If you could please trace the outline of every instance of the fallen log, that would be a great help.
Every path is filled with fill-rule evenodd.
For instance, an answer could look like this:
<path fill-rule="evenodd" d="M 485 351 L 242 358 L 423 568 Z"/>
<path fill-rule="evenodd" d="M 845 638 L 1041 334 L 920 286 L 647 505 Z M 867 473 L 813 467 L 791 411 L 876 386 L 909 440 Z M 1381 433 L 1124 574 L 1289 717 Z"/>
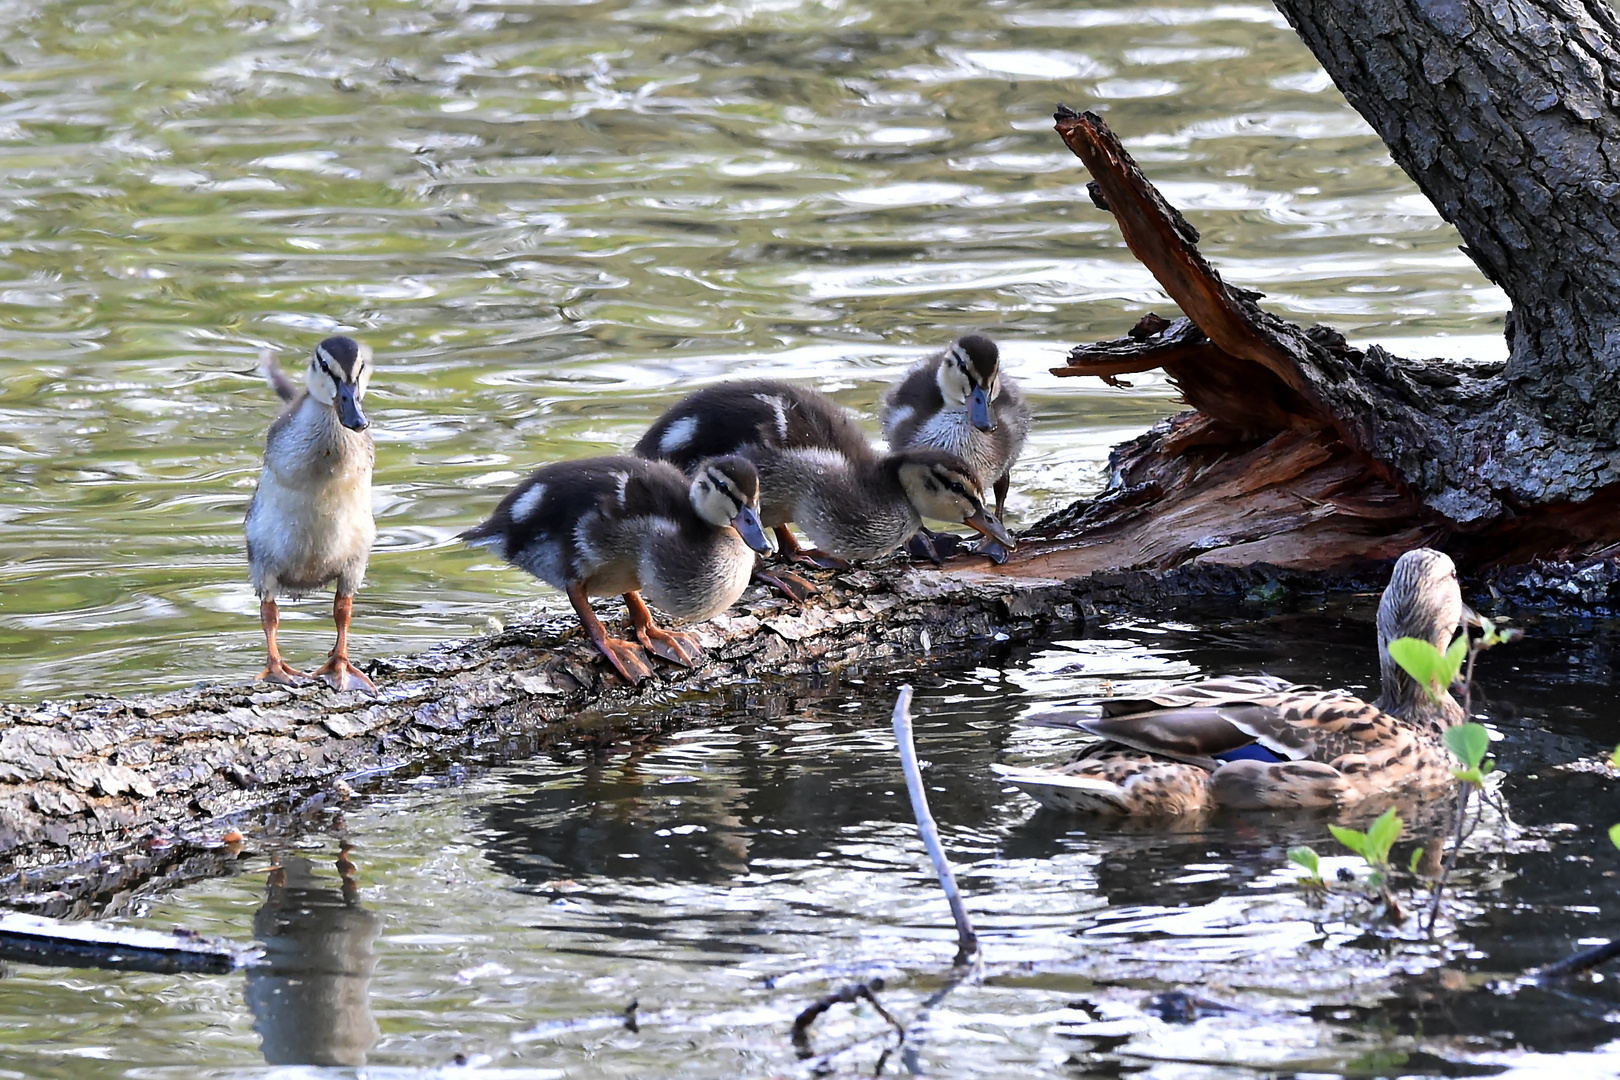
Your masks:
<path fill-rule="evenodd" d="M 1057 582 L 1015 589 L 1005 582 L 902 568 L 842 574 L 805 606 L 762 596 L 694 629 L 706 652 L 695 670 L 662 666 L 661 678 L 631 688 L 608 669 L 568 616 L 367 666 L 380 688 L 378 697 L 335 693 L 320 684 L 292 689 L 239 682 L 129 698 L 98 695 L 74 701 L 0 707 L 0 900 L 37 913 L 73 916 L 117 906 L 155 876 L 179 878 L 221 872 L 234 856 L 219 839 L 232 815 L 278 802 L 300 813 L 341 801 L 345 786 L 364 777 L 527 731 L 558 728 L 582 716 L 623 709 L 664 714 L 685 695 L 754 680 L 826 671 L 851 665 L 912 663 L 928 650 L 979 646 L 997 632 L 1033 633 L 1039 624 L 1075 622 L 1082 612 Z"/>

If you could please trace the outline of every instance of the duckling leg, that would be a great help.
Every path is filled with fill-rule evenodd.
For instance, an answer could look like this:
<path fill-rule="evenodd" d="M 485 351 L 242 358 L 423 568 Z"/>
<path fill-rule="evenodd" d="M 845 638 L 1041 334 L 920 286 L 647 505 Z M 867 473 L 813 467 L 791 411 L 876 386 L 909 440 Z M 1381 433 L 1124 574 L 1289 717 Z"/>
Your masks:
<path fill-rule="evenodd" d="M 280 656 L 277 641 L 277 633 L 279 626 L 279 610 L 274 598 L 264 598 L 260 604 L 261 623 L 266 638 L 268 655 L 267 667 L 257 676 L 257 681 L 283 685 L 300 685 L 300 680 L 306 680 L 308 676 L 294 669 Z"/>
<path fill-rule="evenodd" d="M 757 563 L 753 575 L 754 580 L 762 582 L 776 589 L 789 599 L 802 603 L 820 592 L 817 586 L 799 575 L 785 569 L 771 570 Z"/>
<path fill-rule="evenodd" d="M 923 526 L 906 543 L 906 551 L 913 560 L 926 560 L 937 566 L 942 565 L 944 560 L 954 555 L 961 546 L 961 538 L 955 534 L 936 532 Z"/>
<path fill-rule="evenodd" d="M 850 561 L 813 549 L 806 549 L 801 546 L 786 525 L 777 525 L 774 529 L 778 542 L 779 551 L 784 561 L 801 563 L 823 569 L 836 570 L 848 570 L 851 566 Z"/>
<path fill-rule="evenodd" d="M 352 614 L 353 596 L 339 593 L 335 598 L 333 612 L 337 633 L 337 640 L 327 663 L 314 674 L 334 689 L 340 691 L 362 690 L 373 695 L 377 693 L 374 683 L 350 662 L 348 654 L 348 632 Z"/>
<path fill-rule="evenodd" d="M 652 677 L 653 671 L 640 648 L 631 642 L 610 638 L 589 604 L 583 583 L 575 582 L 567 586 L 566 592 L 590 640 L 609 661 L 620 676 L 633 686 L 644 679 Z"/>
<path fill-rule="evenodd" d="M 656 626 L 651 612 L 637 592 L 627 592 L 623 596 L 638 638 L 647 650 L 670 661 L 689 667 L 702 652 L 693 634 L 667 631 Z"/>

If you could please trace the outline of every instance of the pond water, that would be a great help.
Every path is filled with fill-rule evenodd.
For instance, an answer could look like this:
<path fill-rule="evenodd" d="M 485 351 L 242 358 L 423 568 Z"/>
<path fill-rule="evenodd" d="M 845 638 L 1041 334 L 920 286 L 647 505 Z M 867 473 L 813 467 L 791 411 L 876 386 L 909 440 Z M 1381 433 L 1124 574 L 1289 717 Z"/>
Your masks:
<path fill-rule="evenodd" d="M 1268 291 L 1274 310 L 1414 354 L 1500 355 L 1503 302 L 1274 11 L 1264 3 L 786 0 L 689 5 L 658 0 L 587 3 L 6 3 L 0 36 L 0 692 L 10 699 L 163 686 L 257 671 L 262 649 L 240 532 L 275 400 L 254 369 L 265 346 L 296 370 L 322 335 L 350 331 L 377 350 L 371 393 L 380 537 L 354 623 L 357 656 L 413 651 L 560 599 L 452 540 L 537 463 L 626 448 L 673 397 L 699 381 L 744 373 L 808 379 L 866 414 L 903 365 L 969 329 L 994 335 L 1039 412 L 1033 443 L 1013 485 L 1015 523 L 1100 488 L 1106 449 L 1174 407 L 1156 376 L 1123 391 L 1045 374 L 1071 345 L 1123 333 L 1144 311 L 1169 305 L 1085 194 L 1086 173 L 1050 129 L 1054 103 L 1103 109 L 1141 162 L 1203 232 L 1205 251 L 1235 283 Z M 330 648 L 329 601 L 288 605 L 283 638 L 296 665 Z"/>
<path fill-rule="evenodd" d="M 1197 825 L 1128 827 L 1043 813 L 990 775 L 991 761 L 1054 761 L 1069 741 L 1063 733 L 1011 722 L 1028 705 L 1205 670 L 1263 670 L 1361 687 L 1375 660 L 1368 603 L 1338 603 L 1252 621 L 1191 612 L 1179 623 L 1110 622 L 1078 637 L 1003 652 L 968 670 L 914 670 L 736 687 L 724 698 L 689 698 L 666 712 L 591 720 L 524 757 L 500 753 L 378 781 L 310 828 L 280 833 L 273 819 L 254 823 L 235 873 L 136 904 L 121 921 L 154 929 L 182 925 L 264 949 L 259 965 L 233 976 L 164 976 L 12 966 L 0 982 L 0 1077 L 143 1078 L 314 1076 L 322 1066 L 366 1066 L 363 1076 L 417 1075 L 419 1068 L 497 1077 L 871 1075 L 890 1040 L 872 1007 L 835 1006 L 810 1029 L 816 1058 L 801 1062 L 788 1039 L 795 1014 L 823 995 L 877 976 L 881 1004 L 908 1023 L 946 982 L 955 945 L 945 904 L 914 831 L 887 718 L 899 679 L 917 683 L 916 731 L 932 803 L 983 944 L 983 978 L 952 990 L 909 1037 L 922 1070 L 960 1076 L 1538 1075 L 1610 1075 L 1620 1063 L 1620 988 L 1601 978 L 1513 990 L 1518 974 L 1604 934 L 1620 916 L 1607 824 L 1620 820 L 1620 779 L 1593 767 L 1612 737 L 1609 717 L 1590 708 L 1589 664 L 1612 647 L 1611 631 L 1590 631 L 1574 649 L 1553 627 L 1487 659 L 1480 689 L 1497 730 L 1507 820 L 1489 815 L 1459 861 L 1455 889 L 1431 941 L 1416 923 L 1378 928 L 1346 885 L 1322 903 L 1302 891 L 1285 849 L 1306 842 L 1348 869 L 1321 818 L 1231 813 Z M 1152 999 L 1177 992 L 1232 1010 L 1180 1021 Z M 1429 845 L 1438 815 L 1402 807 Z"/>
<path fill-rule="evenodd" d="M 253 367 L 265 346 L 295 369 L 321 335 L 349 331 L 377 349 L 372 395 L 380 537 L 355 620 L 359 655 L 405 652 L 559 604 L 559 598 L 452 541 L 536 463 L 626 447 L 679 392 L 741 372 L 808 379 L 866 415 L 899 368 L 968 329 L 993 334 L 1037 407 L 1037 432 L 1013 483 L 1015 523 L 1099 489 L 1107 449 L 1176 406 L 1156 376 L 1119 390 L 1045 375 L 1072 344 L 1114 335 L 1167 302 L 1084 193 L 1085 173 L 1049 129 L 1053 103 L 1099 108 L 1204 236 L 1204 250 L 1233 282 L 1267 291 L 1273 310 L 1411 355 L 1500 356 L 1503 303 L 1273 10 L 1262 3 L 798 0 L 727 2 L 132 4 L 7 3 L 0 43 L 0 693 L 11 700 L 251 675 L 262 649 L 239 533 L 274 402 Z M 122 921 L 260 941 L 267 958 L 245 976 L 176 977 L 8 967 L 0 981 L 0 1077 L 137 1078 L 404 1074 L 465 1062 L 481 1076 L 772 1076 L 808 1071 L 787 1040 L 793 1015 L 823 993 L 879 975 L 884 1005 L 909 1020 L 944 983 L 953 949 L 944 905 L 913 833 L 886 721 L 898 682 L 911 679 L 935 809 L 986 946 L 983 980 L 953 989 L 910 1042 L 929 1071 L 967 1075 L 1465 1075 L 1616 1070 L 1617 993 L 1599 978 L 1510 992 L 1501 981 L 1611 932 L 1620 783 L 1593 764 L 1612 743 L 1611 627 L 1547 625 L 1484 667 L 1510 820 L 1488 819 L 1466 854 L 1438 936 L 1363 926 L 1367 912 L 1342 893 L 1316 906 L 1283 857 L 1296 842 L 1334 851 L 1325 820 L 1234 814 L 1182 830 L 1057 819 L 994 781 L 989 763 L 1059 758 L 1062 734 L 1012 724 L 1027 704 L 1199 671 L 1254 670 L 1360 688 L 1375 668 L 1366 600 L 1256 619 L 1193 611 L 1177 624 L 1116 620 L 1032 648 L 988 648 L 968 665 L 746 686 L 651 713 L 589 719 L 542 747 L 491 752 L 376 781 L 311 829 L 255 818 L 237 872 L 123 910 Z M 838 1005 L 812 1029 L 832 1071 L 871 1074 L 883 1049 L 879 1016 Z M 326 602 L 290 605 L 283 641 L 295 663 L 329 647 Z M 1175 1024 L 1143 1002 L 1174 990 L 1226 1003 L 1233 1011 Z"/>

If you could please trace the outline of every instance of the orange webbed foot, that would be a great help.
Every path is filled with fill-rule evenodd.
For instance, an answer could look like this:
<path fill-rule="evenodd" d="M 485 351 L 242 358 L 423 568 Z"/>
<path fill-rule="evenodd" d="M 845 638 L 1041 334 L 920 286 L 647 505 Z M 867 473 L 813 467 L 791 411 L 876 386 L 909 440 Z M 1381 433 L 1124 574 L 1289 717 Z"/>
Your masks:
<path fill-rule="evenodd" d="M 309 682 L 310 676 L 293 668 L 278 656 L 271 659 L 257 677 L 255 681 L 288 686 L 299 686 Z"/>
<path fill-rule="evenodd" d="M 376 696 L 377 690 L 372 680 L 354 666 L 347 657 L 333 657 L 314 674 L 333 689 L 340 692 L 361 691 Z"/>
<path fill-rule="evenodd" d="M 637 628 L 637 636 L 647 650 L 671 662 L 690 667 L 702 652 L 695 637 L 689 633 L 669 631 L 653 626 Z"/>
<path fill-rule="evenodd" d="M 634 685 L 653 676 L 653 670 L 641 648 L 635 644 L 624 640 L 604 637 L 602 640 L 593 642 L 627 683 Z"/>

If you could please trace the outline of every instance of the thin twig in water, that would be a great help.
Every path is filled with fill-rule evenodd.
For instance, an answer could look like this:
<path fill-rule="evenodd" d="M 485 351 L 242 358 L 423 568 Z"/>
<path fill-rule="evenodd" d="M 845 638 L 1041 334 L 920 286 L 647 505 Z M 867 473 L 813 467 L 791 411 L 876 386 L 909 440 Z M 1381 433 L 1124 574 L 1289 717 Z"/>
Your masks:
<path fill-rule="evenodd" d="M 867 982 L 849 985 L 823 996 L 801 1011 L 795 1019 L 791 1034 L 792 1042 L 802 1060 L 813 1056 L 809 1038 L 809 1028 L 819 1016 L 836 1004 L 843 1003 L 852 1004 L 859 1000 L 867 1000 L 884 1020 L 894 1028 L 902 1041 L 905 1037 L 905 1027 L 890 1014 L 877 999 L 874 992 L 884 989 L 884 981 L 880 978 L 875 978 Z"/>
<path fill-rule="evenodd" d="M 913 694 L 912 687 L 908 684 L 902 686 L 893 714 L 893 723 L 910 799 L 919 830 L 949 904 L 958 934 L 959 948 L 954 964 L 959 967 L 968 964 L 978 953 L 977 938 L 964 906 L 929 807 L 913 740 L 910 706 Z"/>
<path fill-rule="evenodd" d="M 1565 959 L 1528 972 L 1525 977 L 1529 979 L 1542 980 L 1569 976 L 1582 973 L 1620 955 L 1620 939 L 1590 948 Z"/>

